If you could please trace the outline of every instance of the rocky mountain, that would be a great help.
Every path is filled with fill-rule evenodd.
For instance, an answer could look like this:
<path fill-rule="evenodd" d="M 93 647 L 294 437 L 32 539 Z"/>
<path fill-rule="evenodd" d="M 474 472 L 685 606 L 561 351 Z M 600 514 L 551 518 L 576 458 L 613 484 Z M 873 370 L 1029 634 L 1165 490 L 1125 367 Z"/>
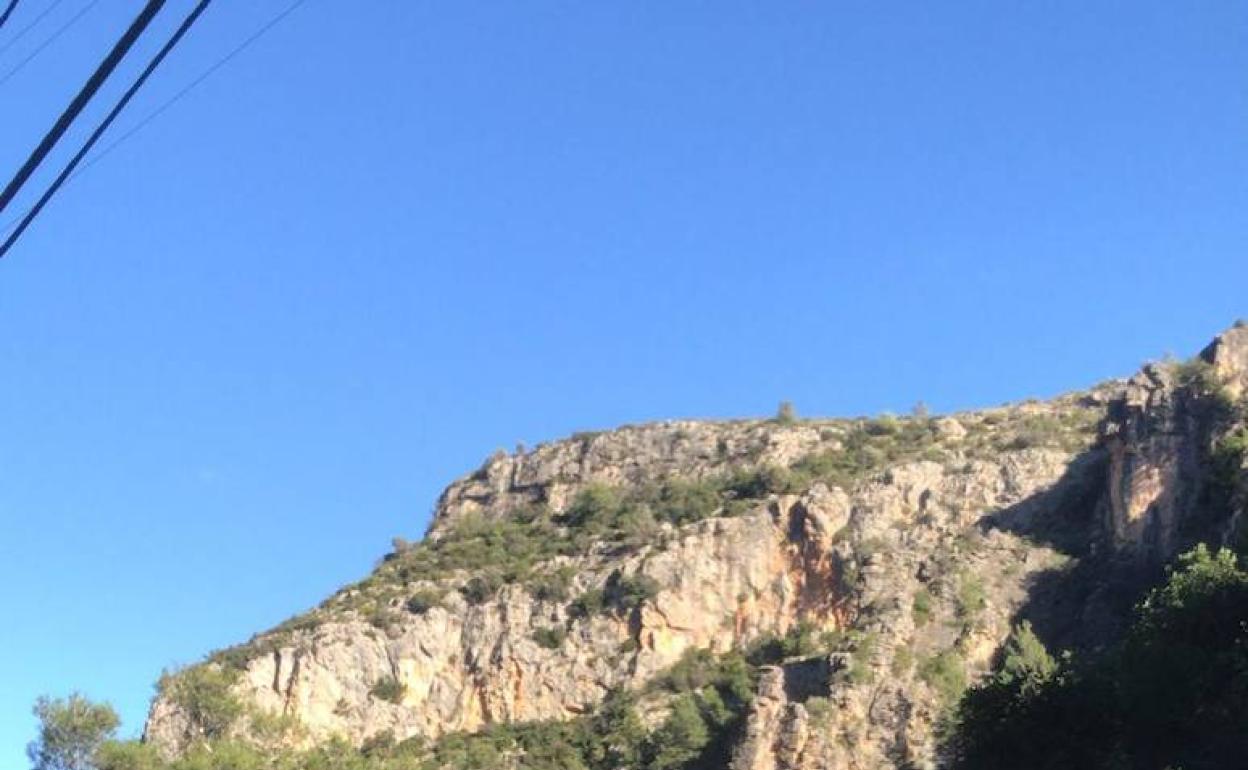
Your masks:
<path fill-rule="evenodd" d="M 417 544 L 399 541 L 371 575 L 297 618 L 163 679 L 146 726 L 145 741 L 169 758 L 221 738 L 309 750 L 330 744 L 413 758 L 414 766 L 729 767 L 739 770 L 937 767 L 946 761 L 940 730 L 964 690 L 992 672 L 1009 637 L 1024 628 L 1050 648 L 1095 651 L 1119 637 L 1133 601 L 1175 555 L 1197 542 L 1229 543 L 1239 537 L 1245 488 L 1244 453 L 1226 439 L 1241 428 L 1248 378 L 1248 327 L 1225 331 L 1192 362 L 1149 364 L 1136 376 L 1061 397 L 957 414 L 834 420 L 675 421 L 587 434 L 492 458 L 441 494 L 428 535 Z"/>

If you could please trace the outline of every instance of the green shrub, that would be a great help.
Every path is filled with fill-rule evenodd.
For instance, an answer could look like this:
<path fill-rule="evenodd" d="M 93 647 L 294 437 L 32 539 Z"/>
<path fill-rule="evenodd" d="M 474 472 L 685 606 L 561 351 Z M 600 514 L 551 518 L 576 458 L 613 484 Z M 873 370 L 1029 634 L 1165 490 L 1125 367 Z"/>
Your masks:
<path fill-rule="evenodd" d="M 503 578 L 494 572 L 488 571 L 472 577 L 460 588 L 460 592 L 470 604 L 479 605 L 493 599 L 503 584 Z"/>
<path fill-rule="evenodd" d="M 443 596 L 441 591 L 433 590 L 422 590 L 414 593 L 404 602 L 404 608 L 410 613 L 416 615 L 423 615 L 431 609 L 440 606 Z"/>
<path fill-rule="evenodd" d="M 956 703 L 967 685 L 966 677 L 961 656 L 952 648 L 921 661 L 918 668 L 919 677 L 936 691 L 943 703 L 950 705 Z"/>
<path fill-rule="evenodd" d="M 625 490 L 594 482 L 582 489 L 558 519 L 559 523 L 569 528 L 570 535 L 581 551 L 599 541 L 611 541 L 631 547 L 636 547 L 647 543 L 657 529 L 657 522 L 649 500 L 654 491 L 647 488 Z"/>
<path fill-rule="evenodd" d="M 108 703 L 95 704 L 79 694 L 75 693 L 64 699 L 41 697 L 36 701 L 33 711 L 39 722 L 38 738 L 28 746 L 28 754 L 36 770 L 89 770 L 100 747 L 112 739 L 120 723 L 118 715 Z"/>
<path fill-rule="evenodd" d="M 879 537 L 872 537 L 861 540 L 857 545 L 855 549 L 855 553 L 859 561 L 866 563 L 871 562 L 873 558 L 887 551 L 888 547 L 888 542 Z"/>
<path fill-rule="evenodd" d="M 1197 356 L 1186 361 L 1170 363 L 1171 369 L 1179 385 L 1190 389 L 1198 395 L 1206 395 L 1214 392 L 1222 386 L 1215 369 L 1211 364 Z"/>
<path fill-rule="evenodd" d="M 868 684 L 874 680 L 874 670 L 871 665 L 871 660 L 874 656 L 878 641 L 878 637 L 875 633 L 851 632 L 844 635 L 841 647 L 846 647 L 852 652 L 849 668 L 841 674 L 848 683 L 854 685 L 861 685 Z"/>
<path fill-rule="evenodd" d="M 813 624 L 803 621 L 789 628 L 783 636 L 765 636 L 756 640 L 745 654 L 753 665 L 771 665 L 794 659 L 809 658 L 839 651 L 855 651 L 869 655 L 875 642 L 875 635 L 858 632 L 820 631 Z"/>
<path fill-rule="evenodd" d="M 816 655 L 824 651 L 821 642 L 823 638 L 816 627 L 811 623 L 803 621 L 790 628 L 781 641 L 782 654 L 786 658 L 802 658 Z"/>
<path fill-rule="evenodd" d="M 368 623 L 379 630 L 386 631 L 397 625 L 398 619 L 390 609 L 384 605 L 378 604 L 370 608 L 367 617 Z"/>
<path fill-rule="evenodd" d="M 959 616 L 965 620 L 974 619 L 986 607 L 986 591 L 982 579 L 973 575 L 964 575 L 960 581 L 957 594 L 957 605 Z"/>
<path fill-rule="evenodd" d="M 299 736 L 302 732 L 302 726 L 295 714 L 283 714 L 255 708 L 246 709 L 248 718 L 248 733 L 253 740 L 264 746 L 275 746 L 282 745 L 291 739 Z"/>
<path fill-rule="evenodd" d="M 1248 749 L 1248 736 L 1241 727 L 1248 718 L 1248 575 L 1230 550 L 1211 551 L 1202 544 L 1180 557 L 1166 582 L 1142 595 L 1127 636 L 1104 652 L 1081 661 L 1066 655 L 1054 661 L 1029 627 L 1019 626 L 1007 648 L 1000 669 L 981 686 L 968 692 L 960 707 L 958 728 L 950 741 L 956 769 L 985 770 L 1006 765 L 1024 770 L 1058 767 L 1239 767 Z"/>
<path fill-rule="evenodd" d="M 561 647 L 567 635 L 566 631 L 563 627 L 556 626 L 539 628 L 532 632 L 532 638 L 538 645 L 544 648 L 553 650 Z"/>
<path fill-rule="evenodd" d="M 407 688 L 393 676 L 383 676 L 376 681 L 369 690 L 370 696 L 376 699 L 398 704 L 402 701 Z"/>
<path fill-rule="evenodd" d="M 190 667 L 174 673 L 165 673 L 158 683 L 158 691 L 183 711 L 199 737 L 211 740 L 226 736 L 243 712 L 243 706 L 231 691 L 238 678 L 239 672 L 214 665 L 206 664 Z"/>
<path fill-rule="evenodd" d="M 124 741 L 109 741 L 100 746 L 94 757 L 95 770 L 164 770 L 168 765 L 162 758 L 153 744 L 143 743 L 137 740 L 128 740 Z"/>
<path fill-rule="evenodd" d="M 795 408 L 792 402 L 786 400 L 779 403 L 774 420 L 774 422 L 780 425 L 791 425 L 797 423 L 797 417 Z"/>
<path fill-rule="evenodd" d="M 659 520 L 680 526 L 714 516 L 721 507 L 722 503 L 721 493 L 718 485 L 712 483 L 671 480 L 660 486 L 655 504 L 655 513 Z"/>
<path fill-rule="evenodd" d="M 836 710 L 829 698 L 822 696 L 810 696 L 803 704 L 813 723 L 817 726 L 826 724 L 831 718 L 835 714 Z"/>
<path fill-rule="evenodd" d="M 396 536 L 391 539 L 392 549 L 392 555 L 398 556 L 410 551 L 417 545 L 403 537 Z"/>
<path fill-rule="evenodd" d="M 235 740 L 218 740 L 211 742 L 198 742 L 192 745 L 185 754 L 171 765 L 171 770 L 268 770 L 272 757 L 266 752 L 253 745 Z M 282 754 L 275 752 L 279 758 Z"/>
<path fill-rule="evenodd" d="M 357 750 L 342 739 L 331 739 L 306 750 L 259 745 L 221 736 L 195 741 L 181 759 L 166 761 L 152 748 L 137 742 L 106 743 L 98 753 L 98 770 L 390 770 L 478 770 L 500 768 L 519 770 L 648 770 L 728 766 L 732 739 L 741 731 L 754 691 L 755 672 L 738 652 L 717 656 L 693 651 L 669 672 L 662 686 L 673 691 L 669 713 L 660 725 L 648 731 L 638 715 L 635 694 L 613 689 L 591 713 L 569 720 L 491 724 L 474 733 L 452 733 L 427 744 L 419 738 L 398 742 L 389 729 L 369 736 Z M 371 689 L 372 697 L 393 702 L 402 701 L 403 689 L 393 677 L 383 677 Z"/>
<path fill-rule="evenodd" d="M 770 465 L 766 465 L 757 468 L 737 470 L 724 479 L 722 488 L 725 493 L 734 499 L 750 500 L 767 498 L 770 494 L 790 492 L 795 488 L 794 476 L 786 469 Z"/>
<path fill-rule="evenodd" d="M 998 443 L 999 448 L 1006 451 L 1013 451 L 1041 447 L 1063 448 L 1068 432 L 1066 426 L 1055 416 L 1046 414 L 1024 415 L 1013 423 L 1009 432 L 1002 436 Z"/>
<path fill-rule="evenodd" d="M 528 589 L 534 597 L 540 601 L 562 602 L 568 600 L 576 571 L 574 567 L 568 566 L 562 566 L 552 571 L 536 574 L 528 581 Z"/>
<path fill-rule="evenodd" d="M 925 457 L 930 458 L 943 457 L 935 446 L 937 438 L 930 420 L 922 419 L 901 420 L 886 414 L 878 419 L 861 422 L 849 430 L 843 438 L 841 448 L 814 453 L 798 460 L 792 467 L 786 482 L 791 490 L 806 488 L 814 481 L 822 481 L 830 485 L 850 489 L 860 480 L 878 472 L 891 465 Z"/>
<path fill-rule="evenodd" d="M 601 483 L 592 483 L 585 486 L 574 498 L 569 506 L 559 517 L 559 522 L 582 533 L 604 534 L 615 527 L 626 503 L 624 494 L 617 488 Z"/>
<path fill-rule="evenodd" d="M 913 595 L 912 606 L 912 616 L 916 626 L 923 626 L 930 622 L 933 612 L 932 602 L 933 598 L 929 590 L 925 588 L 921 588 Z"/>
<path fill-rule="evenodd" d="M 706 648 L 690 648 L 683 653 L 681 658 L 664 672 L 653 679 L 651 685 L 674 693 L 682 693 L 700 689 L 716 683 L 722 676 L 722 658 Z"/>
<path fill-rule="evenodd" d="M 874 671 L 862 655 L 855 654 L 851 659 L 849 668 L 846 672 L 846 681 L 853 685 L 861 685 L 870 684 L 874 679 Z"/>
<path fill-rule="evenodd" d="M 864 431 L 870 436 L 878 437 L 885 436 L 893 436 L 902 432 L 902 425 L 896 416 L 888 413 L 885 413 L 874 419 L 868 420 L 862 426 Z"/>
<path fill-rule="evenodd" d="M 1040 688 L 1052 678 L 1057 669 L 1057 663 L 1036 635 L 1029 621 L 1024 621 L 1014 628 L 1005 646 L 999 670 L 996 676 L 998 681 L 1015 685 L 1026 693 Z"/>
<path fill-rule="evenodd" d="M 606 584 L 604 598 L 606 603 L 617 610 L 623 612 L 630 611 L 653 599 L 662 588 L 655 579 L 641 574 L 623 575 L 617 571 L 610 576 Z"/>
<path fill-rule="evenodd" d="M 574 618 L 587 618 L 600 614 L 605 610 L 606 606 L 603 589 L 594 588 L 585 592 L 571 601 L 567 609 L 570 616 Z"/>
<path fill-rule="evenodd" d="M 650 741 L 651 749 L 646 766 L 652 770 L 673 770 L 687 766 L 700 755 L 710 741 L 711 732 L 694 696 L 690 694 L 683 694 L 674 700 L 667 718 Z"/>
<path fill-rule="evenodd" d="M 679 661 L 654 680 L 651 685 L 675 694 L 667 720 L 645 741 L 645 768 L 722 767 L 728 765 L 731 736 L 741 727 L 753 697 L 757 674 L 742 653 L 734 652 L 718 656 L 706 650 L 687 650 Z"/>
<path fill-rule="evenodd" d="M 610 575 L 602 588 L 587 591 L 572 601 L 568 607 L 569 615 L 575 618 L 584 618 L 608 612 L 619 614 L 626 614 L 634 610 L 657 595 L 661 588 L 653 578 L 639 574 L 625 576 L 618 570 Z"/>
<path fill-rule="evenodd" d="M 225 668 L 240 671 L 245 670 L 249 662 L 263 654 L 263 648 L 266 642 L 261 638 L 255 638 L 250 643 L 237 645 L 212 652 L 208 657 L 209 662 L 218 664 Z"/>
<path fill-rule="evenodd" d="M 399 582 L 437 581 L 465 571 L 484 578 L 497 587 L 504 582 L 525 582 L 531 575 L 535 567 L 559 555 L 577 553 L 580 545 L 562 534 L 545 509 L 537 505 L 516 510 L 494 520 L 478 516 L 465 517 L 436 541 L 425 541 L 408 549 L 380 567 L 373 577 L 356 587 L 366 594 L 380 577 L 388 583 Z"/>
<path fill-rule="evenodd" d="M 1208 468 L 1208 488 L 1205 493 L 1206 497 L 1205 503 L 1213 508 L 1210 513 L 1216 515 L 1225 515 L 1234 507 L 1235 497 L 1248 453 L 1248 428 L 1240 427 L 1219 438 L 1215 443 L 1209 459 Z"/>
<path fill-rule="evenodd" d="M 360 753 L 366 757 L 381 757 L 390 754 L 397 743 L 393 729 L 386 728 L 371 735 L 364 740 L 359 749 Z"/>
<path fill-rule="evenodd" d="M 899 678 L 908 675 L 914 667 L 915 661 L 914 655 L 909 647 L 904 645 L 896 648 L 890 668 L 892 675 Z"/>

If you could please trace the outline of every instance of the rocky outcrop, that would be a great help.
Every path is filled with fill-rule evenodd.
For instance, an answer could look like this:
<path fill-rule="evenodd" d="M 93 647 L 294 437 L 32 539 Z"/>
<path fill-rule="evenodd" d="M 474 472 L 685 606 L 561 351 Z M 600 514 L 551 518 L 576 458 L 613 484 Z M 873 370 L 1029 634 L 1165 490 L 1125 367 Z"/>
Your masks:
<path fill-rule="evenodd" d="M 965 665 L 983 668 L 1024 594 L 1027 575 L 1052 563 L 1056 555 L 1004 532 L 958 540 L 983 516 L 1018 505 L 1060 478 L 1069 457 L 1057 450 L 1029 449 L 1009 453 L 999 461 L 945 465 L 927 460 L 899 465 L 850 493 L 818 483 L 802 494 L 773 496 L 742 515 L 712 518 L 667 534 L 664 541 L 621 557 L 599 554 L 571 563 L 579 590 L 603 585 L 613 573 L 649 577 L 660 589 L 633 613 L 581 619 L 570 618 L 566 603 L 539 600 L 519 586 L 506 586 L 494 601 L 474 607 L 452 592 L 444 605 L 407 618 L 386 633 L 353 615 L 331 620 L 285 638 L 283 644 L 248 662 L 237 688 L 247 701 L 267 712 L 297 716 L 310 743 L 339 734 L 357 742 L 387 730 L 400 739 L 476 729 L 493 722 L 568 718 L 589 710 L 611 686 L 639 686 L 693 648 L 725 651 L 805 623 L 821 630 L 857 629 L 879 637 L 878 648 L 864 664 L 881 682 L 887 678 L 894 650 L 912 644 L 916 655 L 932 654 L 957 642 L 958 635 L 942 626 L 956 618 L 959 581 L 969 566 L 985 582 L 986 602 Z M 159 701 L 146 730 L 150 740 L 177 746 L 186 725 L 167 704 Z M 916 629 L 910 610 L 914 595 L 926 585 L 934 597 L 930 633 Z M 841 687 L 844 703 L 862 705 L 881 696 L 862 684 Z M 534 640 L 535 628 L 566 628 L 570 630 L 555 650 Z M 375 697 L 371 691 L 377 682 L 393 678 L 404 690 L 396 703 Z M 912 693 L 897 688 L 887 689 L 887 698 L 928 700 L 920 686 Z M 893 728 L 870 729 L 865 737 L 883 744 L 894 744 Z M 931 722 L 937 710 L 906 707 L 916 721 Z M 930 726 L 903 721 L 909 733 L 930 735 Z"/>
<path fill-rule="evenodd" d="M 624 427 L 613 431 L 576 434 L 567 440 L 541 445 L 532 450 L 509 454 L 499 451 L 474 473 L 451 484 L 440 497 L 428 535 L 434 538 L 467 516 L 501 517 L 524 505 L 540 501 L 561 510 L 579 490 L 594 482 L 617 486 L 643 483 L 674 476 L 700 480 L 732 469 L 772 465 L 784 467 L 813 452 L 835 446 L 846 428 L 844 422 L 781 424 L 762 421 L 711 422 L 671 421 L 658 424 Z"/>
<path fill-rule="evenodd" d="M 1202 520 L 1201 508 L 1209 503 L 1203 492 L 1208 483 L 1211 449 L 1228 421 L 1233 421 L 1233 405 L 1243 398 L 1248 382 L 1248 327 L 1236 326 L 1214 340 L 1194 361 L 1187 364 L 1150 364 L 1129 381 L 1122 396 L 1111 403 L 1103 431 L 1110 467 L 1104 508 L 1108 533 L 1115 550 L 1132 559 L 1154 565 L 1162 563 L 1184 547 L 1210 534 L 1206 527 L 1186 525 Z"/>
<path fill-rule="evenodd" d="M 1110 462 L 1108 492 L 1108 528 L 1114 549 L 1134 553 L 1155 562 L 1172 553 L 1180 513 L 1178 506 L 1193 496 L 1180 486 L 1195 482 L 1198 455 L 1189 439 L 1196 429 L 1181 391 L 1177 388 L 1173 368 L 1149 364 L 1142 372 L 1131 380 L 1124 396 L 1113 404 L 1105 431 Z"/>
<path fill-rule="evenodd" d="M 1210 365 L 1217 380 L 1221 382 L 1226 389 L 1229 397 L 1237 400 L 1242 398 L 1248 390 L 1248 324 L 1240 322 L 1233 327 L 1217 337 L 1200 353 L 1199 358 Z"/>
<path fill-rule="evenodd" d="M 460 528 L 536 515 L 557 523 L 581 493 L 595 487 L 639 491 L 674 480 L 713 487 L 723 503 L 703 517 L 653 525 L 643 539 L 609 540 L 550 558 L 535 574 L 567 576 L 565 591 L 517 579 L 481 597 L 466 589 L 475 575 L 461 570 L 434 575 L 387 569 L 329 599 L 321 608 L 210 663 L 239 670 L 233 691 L 256 712 L 284 716 L 302 726 L 296 740 L 310 745 L 339 735 L 358 745 L 381 734 L 432 739 L 501 722 L 572 719 L 592 711 L 613 687 L 639 691 L 692 649 L 724 653 L 799 630 L 824 640 L 819 652 L 762 669 L 756 696 L 731 756 L 734 770 L 936 767 L 940 761 L 936 729 L 961 684 L 989 672 L 998 650 L 1020 617 L 1090 614 L 1093 600 L 1062 587 L 1065 577 L 1103 562 L 1157 564 L 1210 528 L 1198 521 L 1212 432 L 1208 381 L 1218 385 L 1217 399 L 1242 397 L 1248 378 L 1248 330 L 1236 327 L 1203 351 L 1202 385 L 1177 366 L 1150 365 L 1133 379 L 1072 396 L 932 419 L 812 421 L 669 422 L 581 436 L 489 459 L 478 471 L 450 485 L 439 500 L 425 546 L 453 540 Z M 146 738 L 176 753 L 194 732 L 188 712 L 168 697 L 159 697 L 148 719 Z M 623 583 L 647 587 L 630 603 L 591 613 L 571 599 L 606 594 Z M 767 483 L 722 480 L 755 473 Z M 572 537 L 556 527 L 550 537 Z"/>

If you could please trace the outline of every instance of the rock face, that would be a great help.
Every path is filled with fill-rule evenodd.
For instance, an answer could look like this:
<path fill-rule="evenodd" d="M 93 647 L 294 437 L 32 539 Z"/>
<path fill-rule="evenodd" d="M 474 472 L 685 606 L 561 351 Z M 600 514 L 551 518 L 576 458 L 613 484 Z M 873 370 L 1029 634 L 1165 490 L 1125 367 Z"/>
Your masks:
<path fill-rule="evenodd" d="M 1230 537 L 1231 516 L 1201 519 L 1201 493 L 1214 423 L 1210 395 L 1177 367 L 1153 365 L 1130 380 L 1062 398 L 945 417 L 840 421 L 671 422 L 579 436 L 513 455 L 499 454 L 443 492 L 422 551 L 395 554 L 373 577 L 330 598 L 321 608 L 203 664 L 237 671 L 232 691 L 258 713 L 285 716 L 301 725 L 296 740 L 308 745 L 340 736 L 358 745 L 380 734 L 431 739 L 496 723 L 572 719 L 592 711 L 613 687 L 638 691 L 694 649 L 722 653 L 797 632 L 822 635 L 823 649 L 760 669 L 756 696 L 730 753 L 735 770 L 938 767 L 937 725 L 962 681 L 982 676 L 1019 618 L 1087 612 L 1090 599 L 1046 586 L 1075 567 L 1110 563 L 1157 564 L 1197 537 Z M 566 547 L 482 589 L 484 567 L 433 572 L 409 566 L 429 553 L 452 554 L 466 530 L 536 520 L 549 540 L 577 536 L 570 516 L 594 490 L 615 490 L 636 502 L 619 507 L 616 528 L 581 547 Z M 1236 327 L 1201 353 L 1220 397 L 1241 398 L 1248 380 L 1248 330 Z M 168 693 L 156 698 L 145 730 L 146 739 L 176 753 L 196 734 L 195 715 Z M 651 517 L 653 511 L 673 509 L 671 488 L 716 495 L 698 516 Z"/>
<path fill-rule="evenodd" d="M 1224 412 L 1243 397 L 1248 383 L 1248 327 L 1236 326 L 1213 341 L 1190 366 L 1181 367 L 1150 364 L 1129 381 L 1123 395 L 1111 404 L 1103 432 L 1110 463 L 1105 509 L 1113 548 L 1155 565 L 1173 556 L 1180 547 L 1208 534 L 1200 526 L 1185 527 L 1189 522 L 1199 525 L 1200 509 L 1206 502 L 1203 493 L 1208 483 L 1209 454 Z"/>
<path fill-rule="evenodd" d="M 1215 375 L 1223 384 L 1231 398 L 1236 399 L 1242 398 L 1248 385 L 1248 325 L 1240 322 L 1213 340 L 1200 354 L 1200 358 L 1211 366 Z"/>

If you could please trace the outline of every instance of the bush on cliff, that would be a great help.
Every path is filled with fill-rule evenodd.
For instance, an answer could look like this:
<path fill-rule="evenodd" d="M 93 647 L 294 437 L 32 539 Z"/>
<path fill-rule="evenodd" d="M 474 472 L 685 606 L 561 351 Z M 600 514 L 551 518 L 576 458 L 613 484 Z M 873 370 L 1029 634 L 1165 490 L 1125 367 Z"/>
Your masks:
<path fill-rule="evenodd" d="M 982 686 L 969 692 L 959 708 L 959 723 L 951 742 L 958 770 L 1009 767 L 1025 770 L 1056 767 L 1123 768 L 1238 768 L 1248 753 L 1248 598 L 1248 575 L 1230 550 L 1212 552 L 1203 545 L 1182 556 L 1166 583 L 1147 593 L 1136 609 L 1134 622 L 1126 637 L 1103 656 L 1081 663 L 1068 657 L 1056 662 L 1025 634 L 1009 650 L 998 673 Z"/>

